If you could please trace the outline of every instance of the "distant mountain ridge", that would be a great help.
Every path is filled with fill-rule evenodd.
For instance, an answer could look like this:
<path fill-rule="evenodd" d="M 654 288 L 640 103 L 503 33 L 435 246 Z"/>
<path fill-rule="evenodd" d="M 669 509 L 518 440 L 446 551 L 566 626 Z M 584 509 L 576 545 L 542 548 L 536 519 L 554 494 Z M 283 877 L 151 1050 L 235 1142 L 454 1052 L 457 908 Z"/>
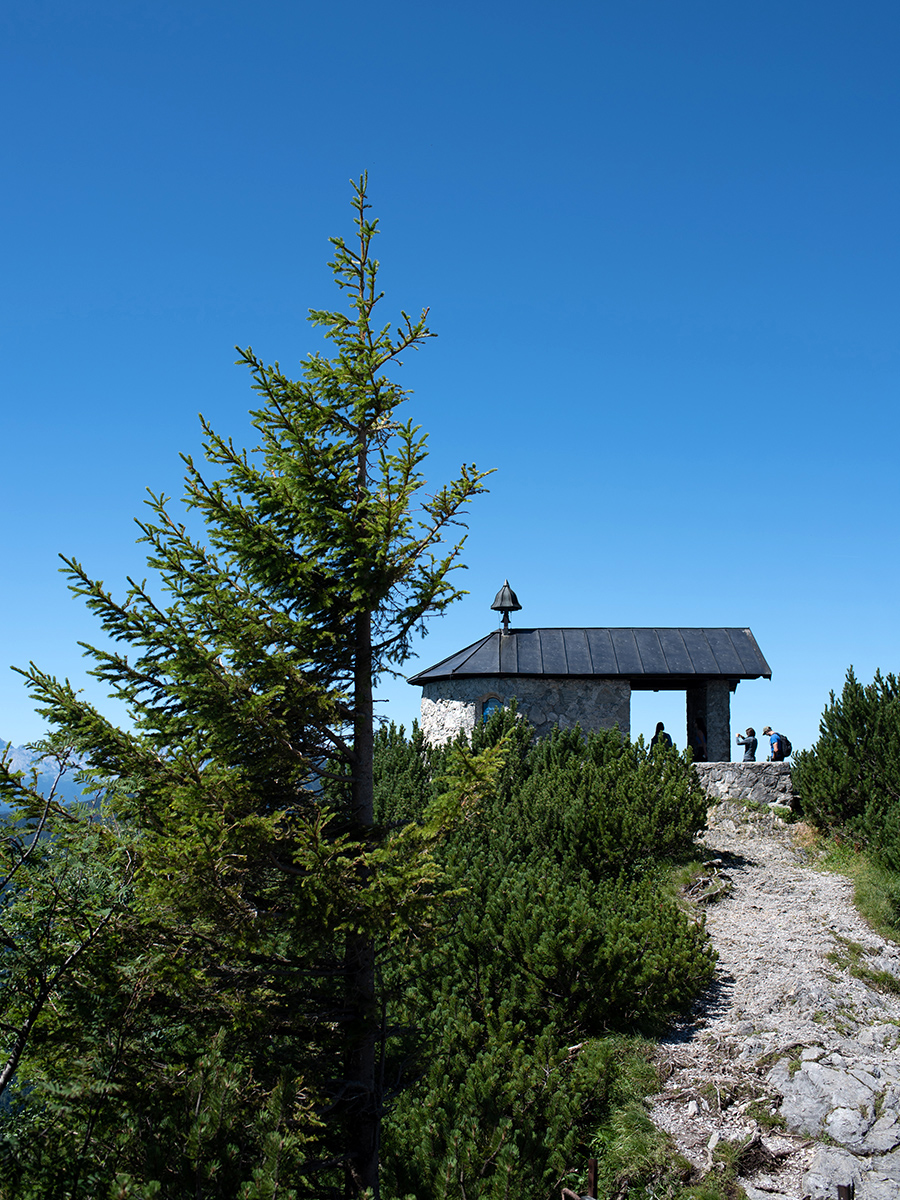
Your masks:
<path fill-rule="evenodd" d="M 42 759 L 39 755 L 23 747 L 10 746 L 7 754 L 15 771 L 30 772 L 36 765 L 38 768 L 38 785 L 43 792 L 49 791 L 56 777 L 56 770 L 52 763 Z M 81 799 L 81 789 L 73 779 L 74 772 L 70 769 L 57 785 L 57 795 L 66 800 L 74 800 Z M 6 750 L 8 742 L 0 737 L 0 750 Z M 8 811 L 8 805 L 0 804 L 0 810 Z M 46 761 L 46 770 L 39 769 Z"/>

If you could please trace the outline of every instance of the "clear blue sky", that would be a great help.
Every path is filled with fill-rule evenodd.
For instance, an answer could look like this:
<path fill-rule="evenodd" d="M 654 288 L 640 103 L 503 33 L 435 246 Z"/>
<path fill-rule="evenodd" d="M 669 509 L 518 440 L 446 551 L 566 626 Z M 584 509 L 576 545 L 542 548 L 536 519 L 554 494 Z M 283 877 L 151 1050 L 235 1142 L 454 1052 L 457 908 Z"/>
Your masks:
<path fill-rule="evenodd" d="M 495 628 L 491 599 L 507 576 L 522 602 L 521 625 L 750 625 L 773 669 L 773 680 L 740 684 L 733 702 L 733 727 L 776 725 L 799 747 L 814 741 L 821 709 L 851 663 L 862 678 L 898 667 L 898 371 L 900 8 L 894 0 L 724 3 L 719 0 L 456 4 L 201 0 L 13 0 L 0 11 L 0 83 L 4 121 L 2 352 L 4 566 L 0 610 L 0 736 L 22 745 L 42 730 L 10 665 L 35 662 L 98 693 L 75 644 L 97 630 L 57 573 L 59 551 L 74 555 L 111 586 L 143 570 L 134 524 L 147 488 L 180 492 L 179 452 L 199 450 L 198 411 L 239 442 L 249 439 L 247 373 L 233 365 L 236 342 L 291 370 L 316 343 L 305 311 L 334 304 L 327 236 L 351 231 L 348 178 L 369 170 L 389 305 L 412 311 L 429 304 L 438 338 L 405 366 L 412 416 L 431 432 L 435 483 L 469 460 L 498 471 L 472 515 L 465 599 L 434 625 L 410 674 Z M 637 697 L 633 731 L 649 733 L 661 717 L 683 745 L 683 696 Z M 384 689 L 389 714 L 408 723 L 418 710 L 418 691 L 401 682 Z"/>

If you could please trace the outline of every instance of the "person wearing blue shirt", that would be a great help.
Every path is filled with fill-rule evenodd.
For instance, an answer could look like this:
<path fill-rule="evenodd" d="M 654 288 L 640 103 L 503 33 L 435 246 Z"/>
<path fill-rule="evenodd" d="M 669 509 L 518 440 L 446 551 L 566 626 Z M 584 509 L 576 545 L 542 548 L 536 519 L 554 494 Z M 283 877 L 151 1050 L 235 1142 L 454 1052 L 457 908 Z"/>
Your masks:
<path fill-rule="evenodd" d="M 784 760 L 784 742 L 781 734 L 774 732 L 770 726 L 766 726 L 763 730 L 764 736 L 770 736 L 770 742 L 771 750 L 770 761 L 780 762 Z"/>

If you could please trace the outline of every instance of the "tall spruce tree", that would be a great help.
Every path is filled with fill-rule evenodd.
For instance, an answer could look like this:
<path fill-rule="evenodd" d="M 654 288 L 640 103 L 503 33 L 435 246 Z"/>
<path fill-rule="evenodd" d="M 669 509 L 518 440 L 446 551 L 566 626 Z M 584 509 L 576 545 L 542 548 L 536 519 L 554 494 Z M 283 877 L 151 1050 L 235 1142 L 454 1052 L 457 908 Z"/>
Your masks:
<path fill-rule="evenodd" d="M 118 727 L 65 683 L 33 666 L 25 675 L 39 708 L 82 762 L 85 786 L 102 795 L 132 839 L 135 903 L 153 932 L 139 955 L 144 972 L 155 953 L 171 979 L 152 982 L 167 1029 L 184 1029 L 179 1055 L 193 1036 L 197 1062 L 221 1061 L 232 1050 L 250 1105 L 266 1102 L 275 1114 L 317 1111 L 313 1124 L 340 1132 L 310 1134 L 319 1157 L 302 1171 L 301 1192 L 324 1195 L 377 1193 L 381 1101 L 377 1054 L 380 1013 L 376 985 L 376 939 L 392 935 L 433 892 L 435 872 L 422 837 L 378 834 L 373 813 L 373 688 L 408 657 L 413 633 L 461 594 L 449 579 L 464 540 L 454 531 L 487 474 L 467 465 L 452 482 L 425 493 L 426 436 L 399 411 L 409 395 L 392 376 L 403 355 L 430 338 L 426 312 L 393 326 L 380 323 L 374 236 L 364 176 L 353 186 L 356 240 L 332 239 L 334 280 L 349 299 L 349 312 L 311 310 L 310 320 L 332 344 L 332 356 L 313 352 L 294 381 L 247 350 L 239 352 L 262 403 L 251 415 L 261 440 L 249 455 L 204 422 L 204 469 L 186 455 L 184 504 L 203 521 L 189 528 L 172 514 L 167 496 L 150 494 L 151 517 L 139 524 L 157 586 L 130 580 L 120 600 L 75 559 L 64 559 L 71 583 L 121 650 L 87 647 L 96 674 L 127 707 L 131 724 Z M 6 793 L 26 810 L 41 803 L 6 771 Z M 134 1092 L 145 1130 L 162 1126 L 144 1111 L 166 1088 Z M 317 1166 L 345 1172 L 343 1185 L 311 1183 Z M 152 1020 L 141 1026 L 146 1063 L 160 1060 L 145 1049 L 161 1033 Z M 210 1196 L 226 1173 L 223 1159 L 207 1170 Z M 235 1164 L 239 1136 L 231 1129 L 223 1155 Z M 117 1141 L 118 1181 L 129 1158 Z M 186 1140 L 194 1147 L 200 1096 Z M 117 1067 L 124 1114 L 125 1073 Z M 221 1125 L 224 1100 L 210 1128 Z"/>

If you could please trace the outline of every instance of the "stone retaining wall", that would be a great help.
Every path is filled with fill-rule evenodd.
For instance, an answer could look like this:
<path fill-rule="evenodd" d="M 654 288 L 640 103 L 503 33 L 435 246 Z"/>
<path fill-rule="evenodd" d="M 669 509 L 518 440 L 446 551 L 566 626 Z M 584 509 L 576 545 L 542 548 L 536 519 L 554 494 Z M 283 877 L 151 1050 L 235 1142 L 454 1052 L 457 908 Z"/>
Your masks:
<path fill-rule="evenodd" d="M 693 764 L 702 786 L 711 800 L 747 800 L 761 804 L 779 804 L 791 808 L 793 793 L 790 765 L 782 762 L 708 762 Z"/>

